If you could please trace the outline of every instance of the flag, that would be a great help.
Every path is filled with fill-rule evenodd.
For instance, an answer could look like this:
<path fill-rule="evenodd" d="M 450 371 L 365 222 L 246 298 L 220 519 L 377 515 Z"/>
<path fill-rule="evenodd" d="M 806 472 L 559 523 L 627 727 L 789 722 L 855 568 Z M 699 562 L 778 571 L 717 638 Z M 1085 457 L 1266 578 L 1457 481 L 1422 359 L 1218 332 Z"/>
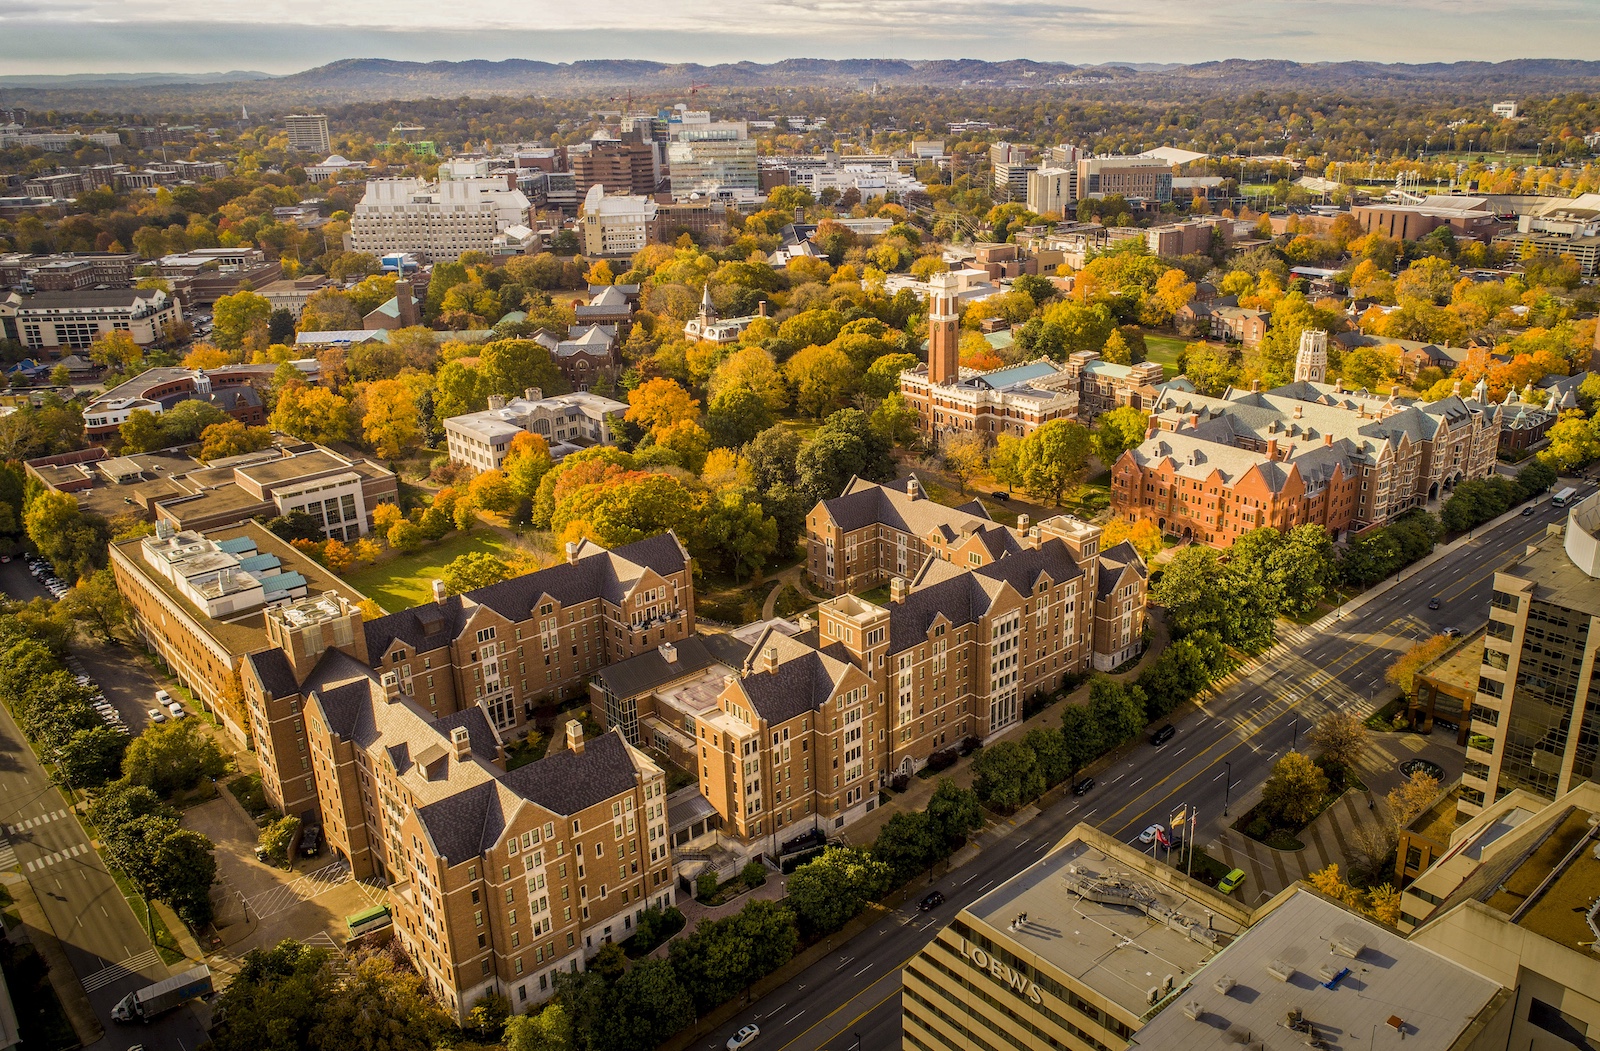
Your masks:
<path fill-rule="evenodd" d="M 1183 805 L 1173 812 L 1169 820 L 1169 825 L 1175 829 L 1185 824 L 1188 814 L 1188 809 L 1187 805 Z"/>
<path fill-rule="evenodd" d="M 1159 843 L 1164 847 L 1170 847 L 1170 841 L 1167 833 L 1163 830 L 1158 830 L 1156 837 L 1158 843 Z"/>

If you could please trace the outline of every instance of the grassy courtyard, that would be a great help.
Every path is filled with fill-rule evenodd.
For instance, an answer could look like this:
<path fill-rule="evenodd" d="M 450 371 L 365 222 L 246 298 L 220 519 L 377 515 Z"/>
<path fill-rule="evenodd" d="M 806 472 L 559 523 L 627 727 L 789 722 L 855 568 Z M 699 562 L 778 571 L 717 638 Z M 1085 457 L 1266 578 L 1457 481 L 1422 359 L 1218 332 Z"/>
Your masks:
<path fill-rule="evenodd" d="M 1176 337 L 1144 332 L 1147 360 L 1162 364 L 1169 379 L 1178 375 L 1177 359 L 1189 341 Z"/>
<path fill-rule="evenodd" d="M 441 577 L 445 567 L 460 555 L 484 551 L 503 560 L 513 555 L 516 546 L 511 539 L 495 530 L 480 527 L 465 535 L 456 534 L 436 543 L 430 544 L 418 553 L 400 556 L 357 571 L 345 578 L 347 584 L 373 599 L 390 612 L 406 609 L 432 600 L 432 580 Z"/>

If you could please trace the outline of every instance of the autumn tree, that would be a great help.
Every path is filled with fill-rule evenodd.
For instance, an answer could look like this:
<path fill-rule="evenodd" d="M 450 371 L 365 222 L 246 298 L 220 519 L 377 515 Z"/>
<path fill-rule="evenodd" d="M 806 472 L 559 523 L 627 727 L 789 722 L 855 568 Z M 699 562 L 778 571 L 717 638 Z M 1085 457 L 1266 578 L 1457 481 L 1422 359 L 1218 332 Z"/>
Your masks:
<path fill-rule="evenodd" d="M 126 371 L 141 362 L 144 357 L 144 348 L 137 344 L 129 333 L 121 331 L 109 331 L 99 334 L 91 344 L 89 351 L 90 360 L 105 367 L 114 372 Z"/>
<path fill-rule="evenodd" d="M 266 327 L 272 312 L 272 306 L 267 298 L 253 291 L 241 291 L 220 297 L 213 306 L 213 318 L 214 332 L 218 345 L 225 350 L 236 350 L 243 346 L 247 335 L 256 327 L 260 327 L 264 342 Z"/>
<path fill-rule="evenodd" d="M 1135 551 L 1148 563 L 1160 553 L 1164 546 L 1160 531 L 1156 524 L 1148 519 L 1140 518 L 1130 522 L 1124 519 L 1113 518 L 1104 525 L 1101 541 L 1102 549 L 1109 549 L 1125 541 L 1133 545 Z"/>
<path fill-rule="evenodd" d="M 1080 424 L 1064 420 L 1054 420 L 1046 423 L 1022 439 L 1018 453 L 1017 469 L 1025 490 L 1039 498 L 1050 497 L 1059 508 L 1064 492 L 1080 483 L 1086 469 L 1091 446 L 1090 432 Z"/>
<path fill-rule="evenodd" d="M 1451 639 L 1444 635 L 1436 635 L 1412 645 L 1404 654 L 1394 660 L 1385 671 L 1385 680 L 1401 689 L 1402 695 L 1408 697 L 1412 694 L 1415 676 L 1424 668 L 1442 656 L 1451 645 Z"/>
<path fill-rule="evenodd" d="M 411 388 L 398 380 L 379 380 L 369 385 L 363 395 L 365 410 L 362 420 L 363 438 L 379 457 L 393 460 L 421 444 L 422 437 L 416 400 Z"/>
<path fill-rule="evenodd" d="M 946 439 L 942 446 L 943 462 L 946 470 L 957 479 L 961 493 L 965 495 L 967 482 L 984 467 L 986 444 L 982 436 L 975 432 L 963 432 Z"/>
<path fill-rule="evenodd" d="M 679 422 L 698 420 L 699 402 L 674 380 L 658 377 L 642 384 L 629 394 L 629 407 L 623 418 L 650 432 L 666 429 Z"/>
<path fill-rule="evenodd" d="M 1439 780 L 1422 771 L 1417 771 L 1401 784 L 1390 790 L 1386 798 L 1394 825 L 1398 828 L 1405 828 L 1432 803 L 1439 794 Z"/>
<path fill-rule="evenodd" d="M 269 422 L 271 428 L 304 440 L 322 444 L 349 440 L 351 427 L 350 406 L 347 399 L 322 386 L 313 386 L 297 380 L 286 385 L 279 391 L 277 402 Z"/>
<path fill-rule="evenodd" d="M 1298 752 L 1290 751 L 1275 763 L 1271 774 L 1263 786 L 1261 806 L 1278 819 L 1296 827 L 1302 827 L 1319 813 L 1329 789 L 1329 780 L 1320 768 L 1306 756 Z"/>
<path fill-rule="evenodd" d="M 214 460 L 261 450 L 270 447 L 272 443 L 272 432 L 266 427 L 249 427 L 235 419 L 209 426 L 201 434 L 202 446 L 197 458 L 207 463 Z"/>
<path fill-rule="evenodd" d="M 1100 415 L 1096 422 L 1098 426 L 1093 435 L 1094 452 L 1104 467 L 1111 468 L 1124 452 L 1141 444 L 1145 439 L 1149 416 L 1133 406 L 1121 406 Z"/>

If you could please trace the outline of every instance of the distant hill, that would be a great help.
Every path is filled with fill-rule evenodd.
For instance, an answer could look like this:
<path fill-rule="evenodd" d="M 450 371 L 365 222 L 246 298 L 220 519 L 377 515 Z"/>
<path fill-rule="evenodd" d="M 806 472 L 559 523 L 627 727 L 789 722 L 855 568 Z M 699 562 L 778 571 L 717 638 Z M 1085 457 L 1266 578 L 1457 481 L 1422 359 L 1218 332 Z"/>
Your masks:
<path fill-rule="evenodd" d="M 150 105 L 263 108 L 471 95 L 590 95 L 611 90 L 684 89 L 696 84 L 718 89 L 833 86 L 850 89 L 870 80 L 883 87 L 1040 89 L 1058 85 L 1068 88 L 1098 85 L 1139 95 L 1213 93 L 1219 90 L 1296 90 L 1374 93 L 1410 89 L 1468 94 L 1483 99 L 1569 91 L 1600 90 L 1600 62 L 1550 59 L 1414 64 L 1364 62 L 1302 63 L 1280 60 L 1232 60 L 1184 64 L 1141 63 L 1085 65 L 1017 59 L 1008 61 L 859 59 L 851 60 L 786 59 L 769 63 L 741 62 L 712 65 L 603 58 L 561 63 L 530 60 L 413 62 L 365 58 L 343 60 L 278 78 L 255 72 L 204 74 L 125 74 L 0 77 L 11 103 L 68 108 L 127 110 Z"/>
<path fill-rule="evenodd" d="M 102 86 L 154 86 L 188 84 L 207 84 L 245 82 L 272 79 L 272 75 L 264 72 L 233 70 L 234 71 L 191 74 L 173 73 L 124 73 L 45 75 L 0 75 L 0 87 L 68 88 Z"/>

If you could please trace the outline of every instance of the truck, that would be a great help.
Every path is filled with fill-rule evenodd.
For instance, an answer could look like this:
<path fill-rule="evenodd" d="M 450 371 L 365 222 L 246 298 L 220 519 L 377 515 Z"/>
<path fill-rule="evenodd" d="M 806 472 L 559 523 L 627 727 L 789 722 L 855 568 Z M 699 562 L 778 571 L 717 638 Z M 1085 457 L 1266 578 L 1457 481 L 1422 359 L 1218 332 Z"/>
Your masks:
<path fill-rule="evenodd" d="M 214 990 L 212 973 L 207 966 L 203 965 L 130 993 L 115 1005 L 111 1015 L 116 1022 L 123 1023 L 138 1021 L 146 1023 L 191 999 L 210 995 Z"/>

